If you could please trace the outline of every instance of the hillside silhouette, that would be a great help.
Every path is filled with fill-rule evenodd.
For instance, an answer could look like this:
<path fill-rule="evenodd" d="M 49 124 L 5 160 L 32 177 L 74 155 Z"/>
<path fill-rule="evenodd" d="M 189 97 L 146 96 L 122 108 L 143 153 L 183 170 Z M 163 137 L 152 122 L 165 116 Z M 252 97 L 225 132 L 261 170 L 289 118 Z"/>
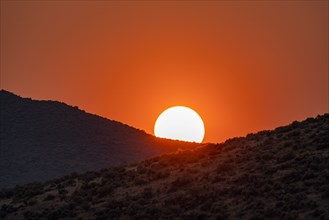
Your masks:
<path fill-rule="evenodd" d="M 1 143 L 0 152 L 0 188 L 7 187 L 12 187 L 18 184 L 24 184 L 35 181 L 43 181 L 66 175 L 75 172 L 84 172 L 127 163 L 131 163 L 165 153 L 175 151 L 179 148 L 183 149 L 197 146 L 197 144 L 159 139 L 127 125 L 91 114 L 79 109 L 57 101 L 38 101 L 27 98 L 23 98 L 4 90 L 0 90 L 0 119 Z"/>
<path fill-rule="evenodd" d="M 0 217 L 7 219 L 159 219 L 329 219 L 329 113 L 315 118 L 309 118 L 302 122 L 294 122 L 287 126 L 277 128 L 271 131 L 263 131 L 256 134 L 249 134 L 243 138 L 232 138 L 221 144 L 210 144 L 191 150 L 181 151 L 152 158 L 138 163 L 110 168 L 78 175 L 72 175 L 44 183 L 35 183 L 22 186 L 9 190 L 3 190 L 0 194 Z"/>

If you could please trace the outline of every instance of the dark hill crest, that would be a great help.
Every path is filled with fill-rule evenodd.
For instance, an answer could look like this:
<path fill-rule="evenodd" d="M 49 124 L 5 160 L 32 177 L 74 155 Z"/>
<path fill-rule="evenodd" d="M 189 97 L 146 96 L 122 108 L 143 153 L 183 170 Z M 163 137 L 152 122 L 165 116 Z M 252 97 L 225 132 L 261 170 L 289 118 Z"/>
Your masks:
<path fill-rule="evenodd" d="M 23 98 L 2 89 L 0 95 L 1 110 L 0 115 L 1 146 L 0 163 L 0 187 L 9 187 L 34 181 L 43 181 L 69 174 L 73 172 L 82 172 L 109 167 L 115 165 L 134 162 L 165 153 L 196 146 L 196 144 L 158 139 L 140 130 L 122 123 L 91 114 L 79 109 L 57 101 L 38 101 L 27 98 Z"/>

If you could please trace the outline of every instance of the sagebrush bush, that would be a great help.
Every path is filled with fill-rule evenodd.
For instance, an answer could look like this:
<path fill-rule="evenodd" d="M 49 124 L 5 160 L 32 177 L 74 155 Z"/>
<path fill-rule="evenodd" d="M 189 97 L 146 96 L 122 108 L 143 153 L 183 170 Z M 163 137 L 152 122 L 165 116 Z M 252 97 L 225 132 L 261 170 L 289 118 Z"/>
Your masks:
<path fill-rule="evenodd" d="M 44 201 L 54 200 L 56 197 L 56 196 L 52 194 L 48 194 L 44 199 Z"/>

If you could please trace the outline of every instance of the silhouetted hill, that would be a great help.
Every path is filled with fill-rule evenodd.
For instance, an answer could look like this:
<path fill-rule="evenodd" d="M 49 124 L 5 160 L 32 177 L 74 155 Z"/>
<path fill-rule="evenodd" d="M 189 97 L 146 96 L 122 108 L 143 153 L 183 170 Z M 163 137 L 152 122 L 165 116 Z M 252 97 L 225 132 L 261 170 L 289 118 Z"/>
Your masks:
<path fill-rule="evenodd" d="M 34 181 L 43 181 L 69 174 L 73 172 L 84 172 L 136 161 L 148 158 L 161 154 L 174 151 L 178 148 L 187 148 L 197 146 L 195 144 L 158 139 L 142 131 L 121 123 L 90 114 L 71 106 L 55 101 L 38 101 L 27 98 L 22 98 L 1 89 L 0 94 L 1 111 L 0 116 L 1 123 L 0 171 L 0 187 L 12 187 L 18 184 L 25 184 Z"/>
<path fill-rule="evenodd" d="M 156 219 L 314 219 L 329 219 L 329 113 L 315 118 L 310 118 L 302 122 L 294 122 L 288 126 L 278 128 L 272 131 L 263 131 L 256 134 L 250 134 L 243 138 L 233 138 L 222 144 L 212 144 L 192 150 L 183 151 L 154 158 L 130 165 L 117 167 L 94 172 L 89 172 L 82 175 L 73 175 L 41 184 L 40 183 L 30 184 L 0 193 L 0 217 L 7 219 Z"/>

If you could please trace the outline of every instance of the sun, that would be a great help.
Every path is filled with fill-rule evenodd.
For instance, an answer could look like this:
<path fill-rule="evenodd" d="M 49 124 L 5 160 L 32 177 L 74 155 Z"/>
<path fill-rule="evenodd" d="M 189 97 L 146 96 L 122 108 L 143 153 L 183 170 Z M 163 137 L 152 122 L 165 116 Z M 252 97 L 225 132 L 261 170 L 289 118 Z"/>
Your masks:
<path fill-rule="evenodd" d="M 184 141 L 201 143 L 204 137 L 205 131 L 204 124 L 200 116 L 193 110 L 187 107 L 181 106 L 175 106 L 168 109 L 161 113 L 157 119 L 154 128 L 154 133 L 156 137 L 158 137 Z"/>

